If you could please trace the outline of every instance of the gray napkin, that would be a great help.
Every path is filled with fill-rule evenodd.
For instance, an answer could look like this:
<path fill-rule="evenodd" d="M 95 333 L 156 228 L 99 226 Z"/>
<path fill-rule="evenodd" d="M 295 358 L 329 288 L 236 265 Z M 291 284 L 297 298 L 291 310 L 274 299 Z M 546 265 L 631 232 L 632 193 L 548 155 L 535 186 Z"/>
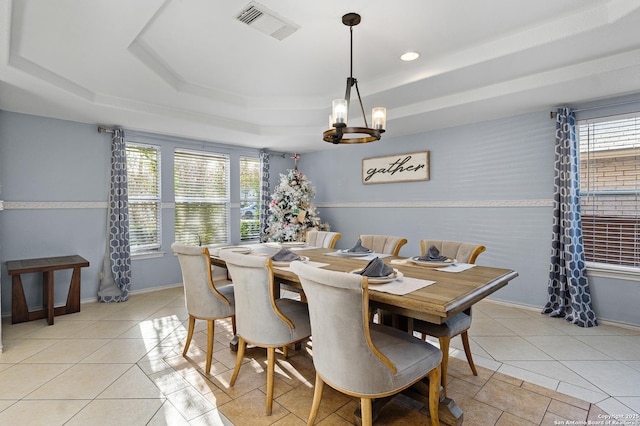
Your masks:
<path fill-rule="evenodd" d="M 358 274 L 369 277 L 385 277 L 393 273 L 393 268 L 386 264 L 378 257 L 370 261 L 363 270 L 354 272 Z"/>
<path fill-rule="evenodd" d="M 436 247 L 432 245 L 427 251 L 427 253 L 423 256 L 419 257 L 418 260 L 423 261 L 446 261 L 448 258 L 445 256 L 440 255 L 439 251 Z"/>
<path fill-rule="evenodd" d="M 280 250 L 271 257 L 272 260 L 278 262 L 287 262 L 291 261 L 300 260 L 301 258 L 299 255 L 292 251 L 286 248 L 283 248 Z"/>
<path fill-rule="evenodd" d="M 355 245 L 351 248 L 345 251 L 348 252 L 364 252 L 368 253 L 372 252 L 372 250 L 368 248 L 362 246 L 362 244 L 361 239 L 358 239 Z"/>

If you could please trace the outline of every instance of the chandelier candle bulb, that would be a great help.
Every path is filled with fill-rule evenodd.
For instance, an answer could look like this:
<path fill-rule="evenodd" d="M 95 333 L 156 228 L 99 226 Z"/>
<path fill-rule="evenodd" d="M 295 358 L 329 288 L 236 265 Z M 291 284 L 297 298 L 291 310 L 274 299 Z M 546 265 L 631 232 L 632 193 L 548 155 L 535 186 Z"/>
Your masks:
<path fill-rule="evenodd" d="M 379 130 L 384 130 L 386 127 L 386 108 L 382 107 L 376 107 L 372 109 L 372 124 L 374 129 Z"/>
<path fill-rule="evenodd" d="M 332 128 L 334 123 L 342 123 L 346 124 L 347 120 L 347 115 L 348 111 L 347 106 L 347 99 L 335 99 L 332 103 L 332 115 L 335 121 L 332 124 Z"/>

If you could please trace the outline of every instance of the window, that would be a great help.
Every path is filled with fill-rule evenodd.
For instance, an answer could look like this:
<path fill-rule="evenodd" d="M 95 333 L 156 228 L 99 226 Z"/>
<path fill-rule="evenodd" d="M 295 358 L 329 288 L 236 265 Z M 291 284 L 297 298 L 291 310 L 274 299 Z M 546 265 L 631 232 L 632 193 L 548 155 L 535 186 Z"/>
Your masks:
<path fill-rule="evenodd" d="M 131 253 L 159 250 L 161 246 L 161 235 L 160 226 L 161 220 L 160 161 L 160 152 L 159 147 L 151 145 L 131 143 L 127 142 L 126 147 L 127 173 L 129 205 L 130 239 Z"/>
<path fill-rule="evenodd" d="M 630 116 L 609 117 L 605 119 L 583 121 L 579 123 L 580 159 L 580 187 L 584 248 L 587 262 L 640 268 L 640 222 L 639 218 L 640 204 L 640 115 Z"/>
<path fill-rule="evenodd" d="M 175 240 L 187 244 L 225 244 L 229 242 L 229 230 L 228 221 L 230 200 L 229 191 L 229 158 L 225 155 L 176 149 L 174 162 L 175 220 Z"/>
<path fill-rule="evenodd" d="M 250 158 L 242 157 L 240 160 L 240 222 L 241 240 L 254 240 L 260 238 L 260 203 L 261 173 L 260 160 L 256 158 Z"/>

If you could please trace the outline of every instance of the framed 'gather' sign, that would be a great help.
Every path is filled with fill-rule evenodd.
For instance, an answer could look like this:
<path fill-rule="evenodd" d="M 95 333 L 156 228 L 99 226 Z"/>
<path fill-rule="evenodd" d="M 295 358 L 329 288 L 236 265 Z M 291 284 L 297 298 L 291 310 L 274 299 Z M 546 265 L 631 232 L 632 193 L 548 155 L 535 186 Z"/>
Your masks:
<path fill-rule="evenodd" d="M 388 183 L 429 180 L 429 151 L 418 152 L 394 155 L 382 157 L 366 158 L 362 160 L 362 183 L 367 184 Z"/>

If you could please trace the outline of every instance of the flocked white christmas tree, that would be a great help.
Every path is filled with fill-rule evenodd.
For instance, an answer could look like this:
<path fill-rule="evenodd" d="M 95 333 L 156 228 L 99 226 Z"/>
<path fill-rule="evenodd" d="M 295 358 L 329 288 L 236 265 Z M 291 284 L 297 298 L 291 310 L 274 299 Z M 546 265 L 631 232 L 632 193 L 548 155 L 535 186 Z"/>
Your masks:
<path fill-rule="evenodd" d="M 315 189 L 311 184 L 308 178 L 297 169 L 298 154 L 293 154 L 295 169 L 289 169 L 286 174 L 280 174 L 280 182 L 273 193 L 269 207 L 269 215 L 267 219 L 267 240 L 279 242 L 303 241 L 307 231 L 312 229 L 321 230 L 330 230 L 329 224 L 322 223 L 311 200 L 315 197 Z"/>

